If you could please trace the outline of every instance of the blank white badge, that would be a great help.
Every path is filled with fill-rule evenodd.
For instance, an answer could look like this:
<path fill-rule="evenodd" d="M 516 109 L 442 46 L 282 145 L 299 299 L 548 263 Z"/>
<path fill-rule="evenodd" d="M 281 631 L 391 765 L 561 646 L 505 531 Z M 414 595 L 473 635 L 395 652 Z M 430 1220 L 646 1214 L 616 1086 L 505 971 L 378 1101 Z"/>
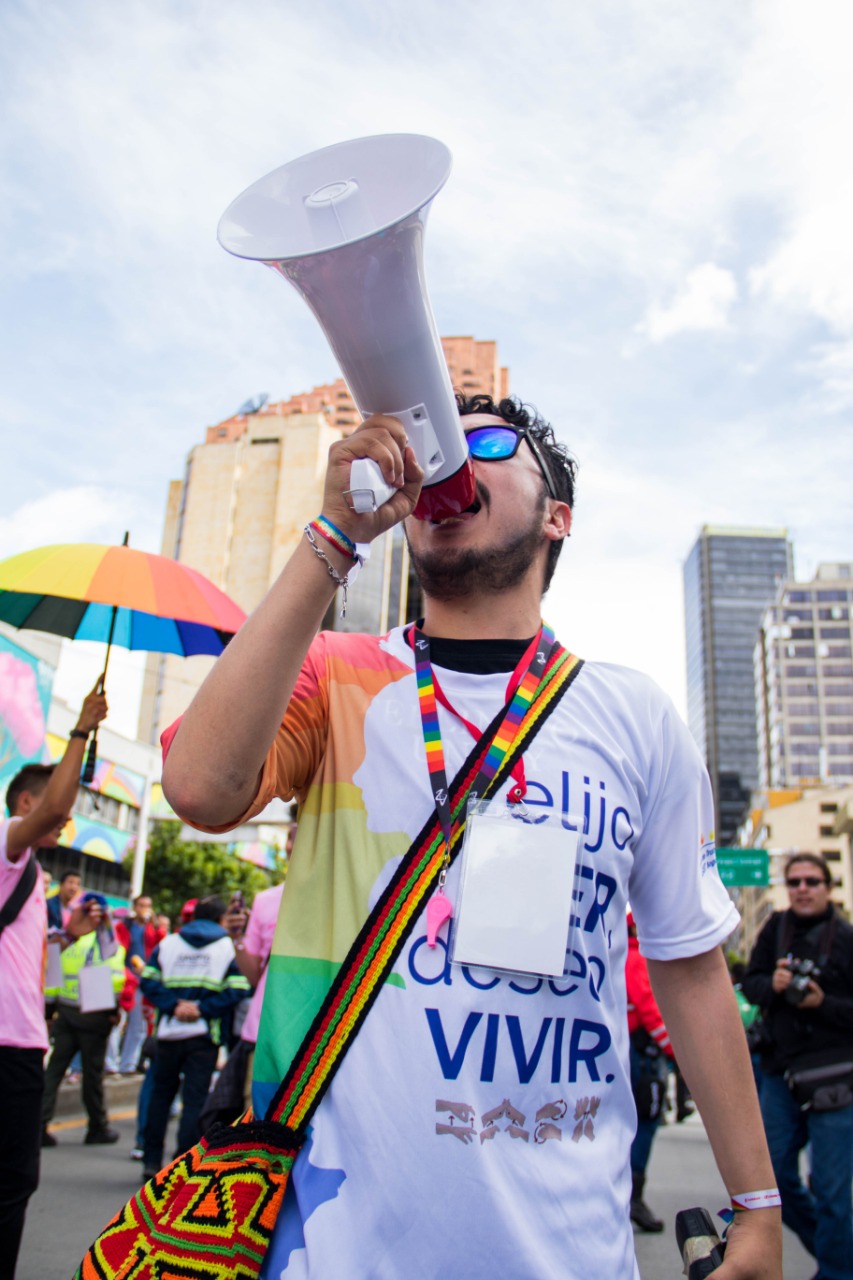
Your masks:
<path fill-rule="evenodd" d="M 116 1003 L 112 980 L 112 969 L 106 965 L 85 965 L 79 972 L 80 1012 L 91 1012 L 114 1008 Z"/>
<path fill-rule="evenodd" d="M 63 986 L 63 975 L 61 959 L 61 946 L 58 942 L 49 942 L 47 949 L 47 959 L 44 985 L 46 990 L 54 990 Z"/>
<path fill-rule="evenodd" d="M 548 976 L 561 976 L 564 971 L 569 932 L 579 834 L 552 823 L 535 824 L 480 814 L 468 817 L 452 960 L 456 963 Z"/>

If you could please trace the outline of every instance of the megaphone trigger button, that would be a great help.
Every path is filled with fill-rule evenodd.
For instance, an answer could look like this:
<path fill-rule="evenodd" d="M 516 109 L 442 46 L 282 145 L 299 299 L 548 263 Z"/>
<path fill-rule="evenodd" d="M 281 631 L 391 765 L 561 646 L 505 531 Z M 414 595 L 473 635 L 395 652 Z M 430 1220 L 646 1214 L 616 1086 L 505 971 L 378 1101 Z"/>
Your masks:
<path fill-rule="evenodd" d="M 373 491 L 368 489 L 352 489 L 343 491 L 343 495 L 348 501 L 348 506 L 358 514 L 365 514 L 374 512 L 378 509 Z"/>

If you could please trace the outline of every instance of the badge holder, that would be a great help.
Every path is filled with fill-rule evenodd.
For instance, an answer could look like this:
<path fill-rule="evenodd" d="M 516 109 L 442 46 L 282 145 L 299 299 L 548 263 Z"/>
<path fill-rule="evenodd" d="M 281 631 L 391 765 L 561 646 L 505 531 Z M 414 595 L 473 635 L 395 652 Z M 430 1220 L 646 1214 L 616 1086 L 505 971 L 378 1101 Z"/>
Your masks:
<path fill-rule="evenodd" d="M 54 940 L 48 940 L 44 986 L 46 991 L 55 991 L 63 986 L 63 974 L 61 958 L 61 944 L 58 938 Z"/>
<path fill-rule="evenodd" d="M 533 814 L 521 803 L 510 805 L 504 801 L 470 801 L 462 850 L 458 906 L 456 910 L 451 957 L 453 963 L 557 978 L 564 973 L 575 913 L 573 906 L 576 881 L 580 873 L 582 818 L 574 831 L 567 830 L 558 819 Z"/>
<path fill-rule="evenodd" d="M 84 1013 L 115 1009 L 116 1003 L 112 970 L 108 965 L 103 964 L 97 965 L 88 963 L 81 968 L 78 975 L 80 1011 Z"/>

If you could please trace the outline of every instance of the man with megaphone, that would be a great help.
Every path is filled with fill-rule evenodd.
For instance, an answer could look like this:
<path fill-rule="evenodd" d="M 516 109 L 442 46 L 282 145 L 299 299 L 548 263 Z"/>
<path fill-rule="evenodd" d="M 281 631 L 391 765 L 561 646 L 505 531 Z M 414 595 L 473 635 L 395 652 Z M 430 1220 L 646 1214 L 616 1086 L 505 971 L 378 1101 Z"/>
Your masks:
<path fill-rule="evenodd" d="M 629 1217 L 629 1151 L 636 1120 L 630 1085 L 624 976 L 628 896 L 661 1010 L 737 1211 L 720 1280 L 776 1280 L 782 1274 L 779 1214 L 745 1045 L 720 945 L 738 920 L 714 864 L 712 799 L 704 765 L 676 710 L 649 679 L 630 669 L 574 659 L 542 621 L 541 601 L 571 523 L 576 467 L 545 421 L 516 402 L 478 397 L 458 403 L 475 482 L 473 501 L 456 515 L 415 519 L 423 473 L 398 419 L 376 415 L 331 448 L 322 507 L 277 581 L 218 661 L 180 723 L 165 733 L 164 791 L 180 816 L 205 831 L 227 831 L 261 810 L 275 796 L 300 799 L 300 822 L 268 976 L 254 1078 L 254 1112 L 288 1122 L 302 1144 L 261 1274 L 342 1279 L 561 1277 L 590 1280 L 638 1277 Z M 424 619 L 381 637 L 318 631 L 336 592 L 367 545 L 402 521 L 424 593 Z M 365 458 L 375 462 L 392 496 L 373 511 L 353 511 L 351 467 Z M 301 1093 L 302 1063 L 316 1085 L 309 1100 Z"/>

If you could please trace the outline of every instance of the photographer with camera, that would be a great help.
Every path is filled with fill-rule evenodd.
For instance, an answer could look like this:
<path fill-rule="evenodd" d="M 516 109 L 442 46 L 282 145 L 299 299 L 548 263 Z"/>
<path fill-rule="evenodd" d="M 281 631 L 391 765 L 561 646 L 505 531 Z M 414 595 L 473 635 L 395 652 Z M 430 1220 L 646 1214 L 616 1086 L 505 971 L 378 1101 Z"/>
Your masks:
<path fill-rule="evenodd" d="M 774 913 L 764 926 L 756 942 L 743 983 L 744 995 L 763 1010 L 762 1079 L 760 1101 L 768 1144 L 782 1200 L 782 1219 L 819 1263 L 815 1280 L 853 1280 L 853 1211 L 850 1204 L 853 1175 L 853 929 L 830 904 L 831 874 L 825 858 L 809 853 L 795 853 L 785 863 L 785 877 L 790 903 L 788 911 Z M 808 1143 L 811 1149 L 811 1174 L 808 1187 L 800 1180 L 799 1154 Z"/>

